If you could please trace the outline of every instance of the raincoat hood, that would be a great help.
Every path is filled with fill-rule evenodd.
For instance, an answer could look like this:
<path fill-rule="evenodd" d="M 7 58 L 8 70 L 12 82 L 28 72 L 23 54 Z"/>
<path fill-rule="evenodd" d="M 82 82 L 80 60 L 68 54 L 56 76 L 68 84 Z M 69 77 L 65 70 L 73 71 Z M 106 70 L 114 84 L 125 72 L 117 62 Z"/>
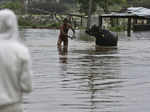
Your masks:
<path fill-rule="evenodd" d="M 12 11 L 8 9 L 2 9 L 4 10 L 0 10 L 0 39 L 7 40 L 13 40 L 11 39 L 16 40 L 18 40 L 19 35 L 18 31 L 18 27 L 17 18 L 13 11 Z"/>

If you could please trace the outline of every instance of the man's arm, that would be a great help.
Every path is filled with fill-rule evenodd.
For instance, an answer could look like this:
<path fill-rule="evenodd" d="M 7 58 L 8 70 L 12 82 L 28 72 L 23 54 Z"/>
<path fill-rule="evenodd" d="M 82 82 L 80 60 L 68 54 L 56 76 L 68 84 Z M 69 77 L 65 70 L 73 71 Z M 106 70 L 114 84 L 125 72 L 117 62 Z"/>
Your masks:
<path fill-rule="evenodd" d="M 75 31 L 71 24 L 69 24 L 69 27 L 73 32 L 75 35 Z"/>

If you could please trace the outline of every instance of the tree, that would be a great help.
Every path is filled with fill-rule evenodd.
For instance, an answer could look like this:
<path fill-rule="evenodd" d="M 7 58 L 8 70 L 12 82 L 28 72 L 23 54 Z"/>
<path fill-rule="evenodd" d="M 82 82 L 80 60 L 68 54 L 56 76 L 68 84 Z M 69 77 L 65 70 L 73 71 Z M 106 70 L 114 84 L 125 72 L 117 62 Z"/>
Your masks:
<path fill-rule="evenodd" d="M 139 7 L 141 7 L 150 8 L 150 4 L 149 0 L 127 0 L 128 4 L 128 6 Z"/>
<path fill-rule="evenodd" d="M 67 9 L 66 5 L 65 7 L 64 4 L 57 4 L 59 3 L 48 1 L 50 2 L 41 2 L 43 3 L 39 2 L 34 2 L 28 6 L 28 12 L 36 14 L 41 14 L 41 13 L 45 14 L 52 13 L 58 13 L 65 12 Z"/>
<path fill-rule="evenodd" d="M 79 11 L 82 13 L 86 13 L 84 14 L 88 15 L 89 4 L 89 0 L 77 0 L 78 5 L 79 3 L 80 9 Z M 97 4 L 96 6 L 96 1 L 100 1 L 98 0 L 93 0 L 92 2 L 92 6 L 95 6 L 93 7 L 92 7 L 91 11 L 93 14 L 96 10 Z"/>
<path fill-rule="evenodd" d="M 118 9 L 127 5 L 127 0 L 100 0 L 99 3 L 98 3 L 101 8 L 103 8 L 104 12 L 107 13 L 112 9 L 113 9 L 114 6 L 117 11 Z"/>
<path fill-rule="evenodd" d="M 105 13 L 109 12 L 109 8 L 110 10 L 112 6 L 116 5 L 117 7 L 116 8 L 121 6 L 126 5 L 127 1 L 128 0 L 93 0 L 92 3 L 92 7 L 93 5 L 92 9 L 92 13 L 93 13 L 96 11 L 97 7 L 99 7 L 103 9 Z M 89 5 L 88 4 L 89 0 L 77 0 L 77 2 L 80 6 L 80 12 L 85 12 L 83 13 L 88 14 Z"/>

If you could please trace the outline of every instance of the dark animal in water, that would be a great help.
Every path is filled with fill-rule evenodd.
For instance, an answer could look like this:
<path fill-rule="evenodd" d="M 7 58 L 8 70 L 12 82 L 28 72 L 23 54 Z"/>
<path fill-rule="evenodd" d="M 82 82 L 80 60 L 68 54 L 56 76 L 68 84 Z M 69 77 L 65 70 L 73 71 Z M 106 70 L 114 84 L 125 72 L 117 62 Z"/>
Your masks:
<path fill-rule="evenodd" d="M 90 35 L 95 37 L 96 39 L 96 45 L 103 46 L 117 46 L 118 41 L 118 37 L 111 32 L 105 29 L 100 29 L 98 26 L 94 25 L 90 28 L 91 29 L 86 30 L 86 33 Z"/>

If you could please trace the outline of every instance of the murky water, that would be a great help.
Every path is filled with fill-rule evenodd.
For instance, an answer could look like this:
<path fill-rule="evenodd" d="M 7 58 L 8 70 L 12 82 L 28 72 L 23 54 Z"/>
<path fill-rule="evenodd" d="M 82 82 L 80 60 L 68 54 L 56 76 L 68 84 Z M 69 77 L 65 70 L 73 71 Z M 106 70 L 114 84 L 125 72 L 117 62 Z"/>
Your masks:
<path fill-rule="evenodd" d="M 119 37 L 119 43 L 117 48 L 106 49 L 104 48 L 95 48 L 95 44 L 94 41 L 73 40 L 69 40 L 69 48 L 67 53 L 57 49 L 56 45 L 58 34 L 58 30 L 47 30 L 29 29 L 24 31 L 25 41 L 31 51 L 33 67 L 33 91 L 30 95 L 26 96 L 24 104 L 26 112 L 135 112 L 149 112 L 150 108 L 149 103 L 150 105 L 150 32 L 141 33 L 133 34 L 131 38 L 123 37 L 125 36 Z"/>

